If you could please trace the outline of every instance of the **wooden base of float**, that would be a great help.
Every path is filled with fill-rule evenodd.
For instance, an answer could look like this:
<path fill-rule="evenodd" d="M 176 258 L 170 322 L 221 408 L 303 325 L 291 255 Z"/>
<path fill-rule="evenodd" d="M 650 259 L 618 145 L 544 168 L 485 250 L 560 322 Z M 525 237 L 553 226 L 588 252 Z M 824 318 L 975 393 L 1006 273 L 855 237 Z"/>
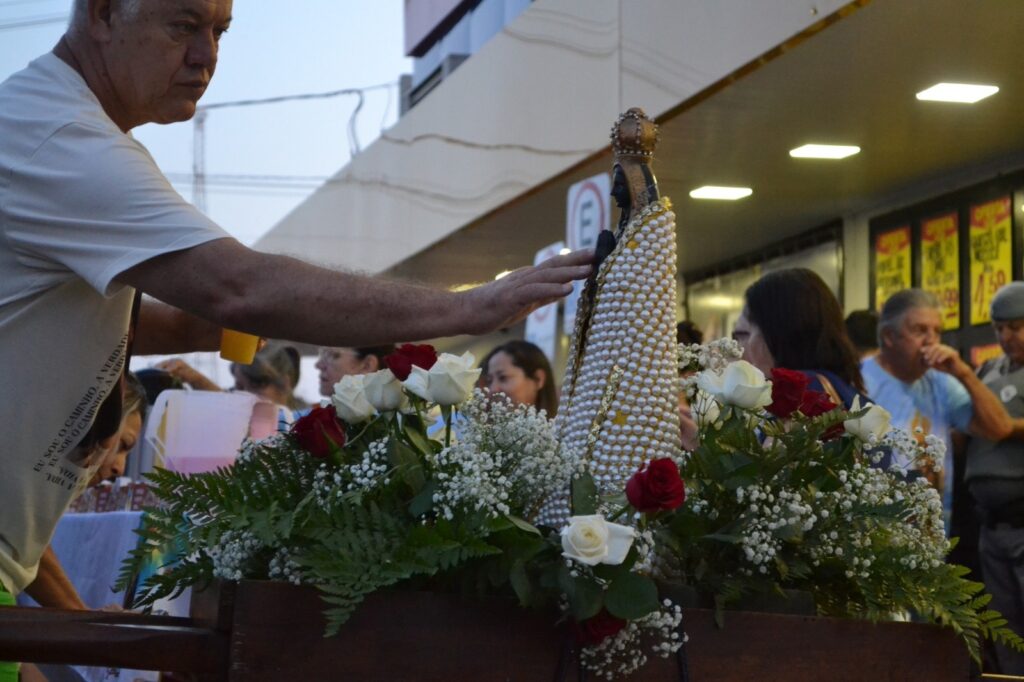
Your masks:
<path fill-rule="evenodd" d="M 391 680 L 491 682 L 594 679 L 579 672 L 567 627 L 555 625 L 555 614 L 533 613 L 504 600 L 475 601 L 444 594 L 394 591 L 370 595 L 336 637 L 324 638 L 323 601 L 314 589 L 269 582 L 223 583 L 193 595 L 191 619 L 0 607 L 0 660 L 117 666 L 126 668 L 174 670 L 191 674 L 184 679 L 237 682 L 276 680 Z M 950 630 L 931 625 L 907 623 L 871 623 L 853 620 L 739 611 L 726 612 L 724 630 L 715 625 L 710 609 L 684 609 L 684 627 L 689 637 L 685 657 L 655 658 L 628 680 L 632 682 L 724 681 L 795 682 L 856 682 L 881 680 L 964 681 L 972 679 L 966 648 Z"/>
<path fill-rule="evenodd" d="M 393 591 L 370 595 L 336 637 L 323 638 L 323 603 L 315 590 L 265 582 L 244 582 L 197 594 L 193 601 L 193 618 L 229 634 L 231 657 L 228 679 L 232 682 L 278 679 L 416 680 L 424 682 L 493 681 L 581 680 L 567 627 L 555 625 L 555 615 L 529 612 L 506 600 L 476 601 L 443 594 Z M 725 613 L 725 629 L 716 627 L 711 609 L 684 609 L 684 627 L 689 637 L 685 660 L 690 681 L 830 682 L 891 680 L 964 681 L 970 679 L 969 659 L 965 647 L 952 631 L 932 625 L 905 623 L 871 623 L 854 620 L 735 611 Z M 651 658 L 646 666 L 629 678 L 633 682 L 679 682 L 681 657 Z"/>

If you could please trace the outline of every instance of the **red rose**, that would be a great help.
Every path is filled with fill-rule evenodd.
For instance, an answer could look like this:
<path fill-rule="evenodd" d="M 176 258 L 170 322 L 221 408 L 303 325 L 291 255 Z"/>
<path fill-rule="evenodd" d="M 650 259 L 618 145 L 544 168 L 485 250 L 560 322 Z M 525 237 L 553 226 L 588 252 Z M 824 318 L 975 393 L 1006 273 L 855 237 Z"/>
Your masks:
<path fill-rule="evenodd" d="M 800 407 L 800 411 L 805 415 L 809 417 L 816 417 L 834 410 L 837 406 L 826 393 L 810 390 L 805 395 L 805 397 Z M 844 427 L 842 422 L 838 422 L 830 427 L 822 434 L 821 439 L 826 441 L 839 437 L 844 431 Z"/>
<path fill-rule="evenodd" d="M 603 609 L 597 615 L 580 623 L 575 621 L 573 626 L 578 642 L 585 645 L 594 645 L 599 644 L 607 638 L 616 634 L 625 627 L 626 621 L 611 615 L 607 610 Z"/>
<path fill-rule="evenodd" d="M 815 417 L 831 411 L 837 407 L 825 393 L 813 390 L 807 390 L 799 406 L 799 411 L 808 417 Z"/>
<path fill-rule="evenodd" d="M 291 433 L 303 448 L 315 457 L 320 458 L 325 458 L 329 456 L 333 449 L 343 447 L 346 441 L 346 436 L 344 428 L 338 419 L 335 408 L 333 405 L 326 407 L 314 407 L 310 413 L 300 418 L 292 425 Z"/>
<path fill-rule="evenodd" d="M 406 381 L 414 365 L 429 370 L 437 360 L 436 350 L 430 344 L 405 344 L 397 348 L 395 353 L 389 355 L 384 358 L 385 363 L 399 381 Z"/>
<path fill-rule="evenodd" d="M 775 368 L 771 370 L 772 392 L 772 403 L 766 408 L 770 413 L 780 418 L 787 418 L 801 406 L 810 379 L 802 372 L 781 368 Z"/>
<path fill-rule="evenodd" d="M 644 512 L 675 509 L 685 501 L 685 487 L 676 464 L 670 458 L 660 458 L 649 462 L 632 476 L 626 485 L 627 499 L 636 510 Z"/>

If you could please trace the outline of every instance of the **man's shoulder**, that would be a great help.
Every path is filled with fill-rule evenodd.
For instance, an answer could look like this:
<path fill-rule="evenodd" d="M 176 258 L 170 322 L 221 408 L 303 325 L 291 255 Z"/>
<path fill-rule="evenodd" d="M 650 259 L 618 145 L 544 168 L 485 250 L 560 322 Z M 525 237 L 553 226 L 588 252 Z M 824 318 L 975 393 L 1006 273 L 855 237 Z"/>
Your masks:
<path fill-rule="evenodd" d="M 862 376 L 870 392 L 872 387 L 877 388 L 891 382 L 896 382 L 896 379 L 891 375 L 881 366 L 876 357 L 869 357 L 862 361 L 860 367 Z"/>
<path fill-rule="evenodd" d="M 0 84 L 0 129 L 9 128 L 17 132 L 17 138 L 29 142 L 41 142 L 67 126 L 80 126 L 107 134 L 120 132 L 103 110 L 98 100 L 78 74 L 55 55 L 49 53 L 38 58 Z"/>

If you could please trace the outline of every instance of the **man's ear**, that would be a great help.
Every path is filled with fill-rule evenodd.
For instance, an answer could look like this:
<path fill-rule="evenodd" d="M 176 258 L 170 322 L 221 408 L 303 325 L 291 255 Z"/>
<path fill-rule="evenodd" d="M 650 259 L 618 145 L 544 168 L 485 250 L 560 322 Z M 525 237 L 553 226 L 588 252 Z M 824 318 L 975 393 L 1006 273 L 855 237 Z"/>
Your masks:
<path fill-rule="evenodd" d="M 887 327 L 880 330 L 880 346 L 883 348 L 891 347 L 893 344 L 892 338 L 893 334 L 893 330 Z"/>
<path fill-rule="evenodd" d="M 110 42 L 112 34 L 111 31 L 112 0 L 88 0 L 87 8 L 87 23 L 88 33 L 91 38 L 96 41 L 105 43 Z"/>

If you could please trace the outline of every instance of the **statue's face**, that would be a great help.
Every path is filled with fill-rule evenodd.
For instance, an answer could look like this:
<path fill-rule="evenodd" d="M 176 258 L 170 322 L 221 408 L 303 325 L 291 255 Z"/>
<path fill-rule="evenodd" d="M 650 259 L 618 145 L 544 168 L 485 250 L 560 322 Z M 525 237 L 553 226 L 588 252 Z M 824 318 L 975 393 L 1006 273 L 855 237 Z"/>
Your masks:
<path fill-rule="evenodd" d="M 624 173 L 617 164 L 614 169 L 611 195 L 615 200 L 617 207 L 626 210 L 630 208 L 630 199 L 628 187 Z"/>

